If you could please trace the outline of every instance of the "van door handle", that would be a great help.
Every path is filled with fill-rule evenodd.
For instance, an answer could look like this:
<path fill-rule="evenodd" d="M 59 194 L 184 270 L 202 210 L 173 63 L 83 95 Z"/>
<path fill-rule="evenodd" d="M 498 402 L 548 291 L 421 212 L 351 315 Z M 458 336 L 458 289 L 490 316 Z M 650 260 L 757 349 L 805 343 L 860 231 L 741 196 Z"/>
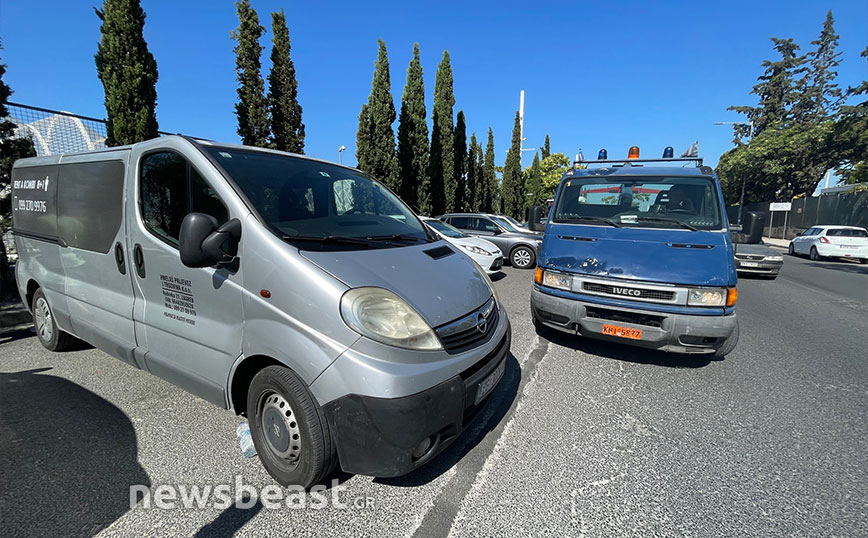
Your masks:
<path fill-rule="evenodd" d="M 140 278 L 145 278 L 146 274 L 142 248 L 140 244 L 136 244 L 134 247 L 134 263 L 137 273 Z"/>
<path fill-rule="evenodd" d="M 124 253 L 123 248 L 120 242 L 117 242 L 115 248 L 115 257 L 118 269 L 121 274 L 124 275 L 126 274 L 126 266 Z"/>

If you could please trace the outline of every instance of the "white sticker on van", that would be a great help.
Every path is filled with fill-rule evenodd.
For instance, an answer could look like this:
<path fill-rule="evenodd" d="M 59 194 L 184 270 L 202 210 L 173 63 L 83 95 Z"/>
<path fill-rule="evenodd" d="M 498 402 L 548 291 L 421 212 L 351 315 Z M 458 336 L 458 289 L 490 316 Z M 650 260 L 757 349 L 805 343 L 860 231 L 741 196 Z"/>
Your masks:
<path fill-rule="evenodd" d="M 165 317 L 187 323 L 194 326 L 196 314 L 194 297 L 192 291 L 192 283 L 190 280 L 168 275 L 160 275 L 161 286 L 164 299 Z"/>

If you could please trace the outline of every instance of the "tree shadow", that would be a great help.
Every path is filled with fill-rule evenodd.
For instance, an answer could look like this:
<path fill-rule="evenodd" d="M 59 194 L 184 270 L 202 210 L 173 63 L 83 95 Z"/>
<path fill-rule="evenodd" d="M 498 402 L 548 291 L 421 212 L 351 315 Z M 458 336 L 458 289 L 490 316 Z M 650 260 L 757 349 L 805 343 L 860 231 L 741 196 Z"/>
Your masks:
<path fill-rule="evenodd" d="M 868 275 L 868 264 L 862 264 L 848 260 L 842 260 L 838 262 L 832 261 L 824 261 L 820 262 L 808 261 L 805 265 L 819 268 L 856 274 L 861 274 Z"/>
<path fill-rule="evenodd" d="M 200 528 L 193 537 L 195 538 L 218 538 L 232 536 L 239 530 L 257 514 L 262 510 L 263 506 L 258 499 L 255 504 L 249 508 L 239 508 L 236 503 L 223 511 L 216 519 Z"/>
<path fill-rule="evenodd" d="M 375 478 L 374 482 L 400 487 L 417 487 L 431 482 L 453 467 L 479 444 L 491 431 L 495 429 L 507 414 L 517 396 L 518 389 L 521 379 L 521 368 L 511 351 L 508 356 L 503 377 L 487 401 L 456 440 L 434 459 L 408 474 L 392 478 Z"/>
<path fill-rule="evenodd" d="M 12 373 L 0 373 L 0 475 L 3 486 L 0 492 L 0 511 L 2 515 L 4 534 L 8 536 L 92 536 L 130 510 L 130 485 L 151 485 L 149 477 L 137 461 L 137 439 L 132 423 L 123 411 L 101 397 L 66 379 L 42 373 L 50 367 Z"/>
<path fill-rule="evenodd" d="M 661 351 L 634 346 L 618 342 L 586 337 L 566 333 L 545 327 L 536 326 L 536 331 L 539 336 L 557 345 L 601 357 L 627 362 L 673 368 L 702 368 L 713 362 L 721 361 L 725 358 L 709 354 L 685 354 Z"/>

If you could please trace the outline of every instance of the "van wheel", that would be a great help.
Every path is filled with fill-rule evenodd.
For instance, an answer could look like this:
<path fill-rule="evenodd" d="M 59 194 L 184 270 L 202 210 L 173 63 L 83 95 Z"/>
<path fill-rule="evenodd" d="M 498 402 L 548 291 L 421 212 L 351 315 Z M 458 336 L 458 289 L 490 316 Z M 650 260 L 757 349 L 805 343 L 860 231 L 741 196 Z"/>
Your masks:
<path fill-rule="evenodd" d="M 729 336 L 722 346 L 715 351 L 715 356 L 719 357 L 723 357 L 731 353 L 735 348 L 738 342 L 740 334 L 738 320 L 736 320 L 736 324 L 732 334 Z"/>
<path fill-rule="evenodd" d="M 62 351 L 72 346 L 76 340 L 73 336 L 60 330 L 55 321 L 55 318 L 46 297 L 40 287 L 34 294 L 32 301 L 31 310 L 33 315 L 36 334 L 38 339 L 43 346 L 50 351 Z"/>
<path fill-rule="evenodd" d="M 528 269 L 532 267 L 535 261 L 535 252 L 527 246 L 518 246 L 512 250 L 510 257 L 510 261 L 513 267 L 521 269 Z"/>
<path fill-rule="evenodd" d="M 262 464 L 272 477 L 283 486 L 298 485 L 306 489 L 315 484 L 330 473 L 336 464 L 336 455 L 328 425 L 324 415 L 303 383 L 290 369 L 282 366 L 268 366 L 255 375 L 248 391 L 247 406 L 252 438 Z"/>

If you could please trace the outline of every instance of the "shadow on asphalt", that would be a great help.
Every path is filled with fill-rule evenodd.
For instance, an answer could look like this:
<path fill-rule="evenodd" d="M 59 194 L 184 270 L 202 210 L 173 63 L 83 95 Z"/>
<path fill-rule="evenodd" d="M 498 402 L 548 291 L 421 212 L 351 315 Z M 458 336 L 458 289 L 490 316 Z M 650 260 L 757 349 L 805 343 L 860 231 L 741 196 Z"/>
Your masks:
<path fill-rule="evenodd" d="M 3 478 L 0 503 L 4 529 L 17 536 L 92 536 L 130 510 L 130 485 L 151 486 L 150 478 L 137 461 L 137 443 L 133 425 L 124 412 L 103 398 L 70 381 L 44 373 L 50 367 L 12 373 L 0 373 L 0 473 Z"/>
<path fill-rule="evenodd" d="M 681 354 L 652 350 L 609 341 L 589 338 L 565 333 L 552 329 L 536 327 L 536 331 L 539 336 L 554 344 L 589 354 L 632 363 L 652 365 L 675 368 L 699 368 L 704 367 L 714 361 L 722 361 L 723 358 L 708 354 Z"/>
<path fill-rule="evenodd" d="M 393 478 L 375 478 L 374 482 L 400 487 L 417 487 L 431 482 L 453 467 L 484 439 L 488 433 L 496 428 L 503 419 L 516 399 L 522 372 L 515 357 L 510 353 L 508 357 L 503 378 L 477 415 L 458 438 L 438 456 L 418 469 L 406 475 Z"/>
<path fill-rule="evenodd" d="M 852 262 L 848 260 L 837 262 L 814 262 L 810 261 L 806 263 L 807 266 L 856 274 L 861 274 L 868 275 L 868 264 L 861 264 L 857 262 Z"/>
<path fill-rule="evenodd" d="M 263 507 L 258 499 L 255 504 L 249 508 L 239 508 L 236 503 L 226 509 L 215 519 L 210 523 L 200 528 L 193 537 L 196 538 L 218 538 L 232 536 L 256 515 Z M 245 497 L 245 501 L 249 500 Z"/>
<path fill-rule="evenodd" d="M 6 329 L 0 330 L 0 344 L 8 343 L 26 338 L 35 337 L 34 328 L 25 326 L 26 327 Z"/>

